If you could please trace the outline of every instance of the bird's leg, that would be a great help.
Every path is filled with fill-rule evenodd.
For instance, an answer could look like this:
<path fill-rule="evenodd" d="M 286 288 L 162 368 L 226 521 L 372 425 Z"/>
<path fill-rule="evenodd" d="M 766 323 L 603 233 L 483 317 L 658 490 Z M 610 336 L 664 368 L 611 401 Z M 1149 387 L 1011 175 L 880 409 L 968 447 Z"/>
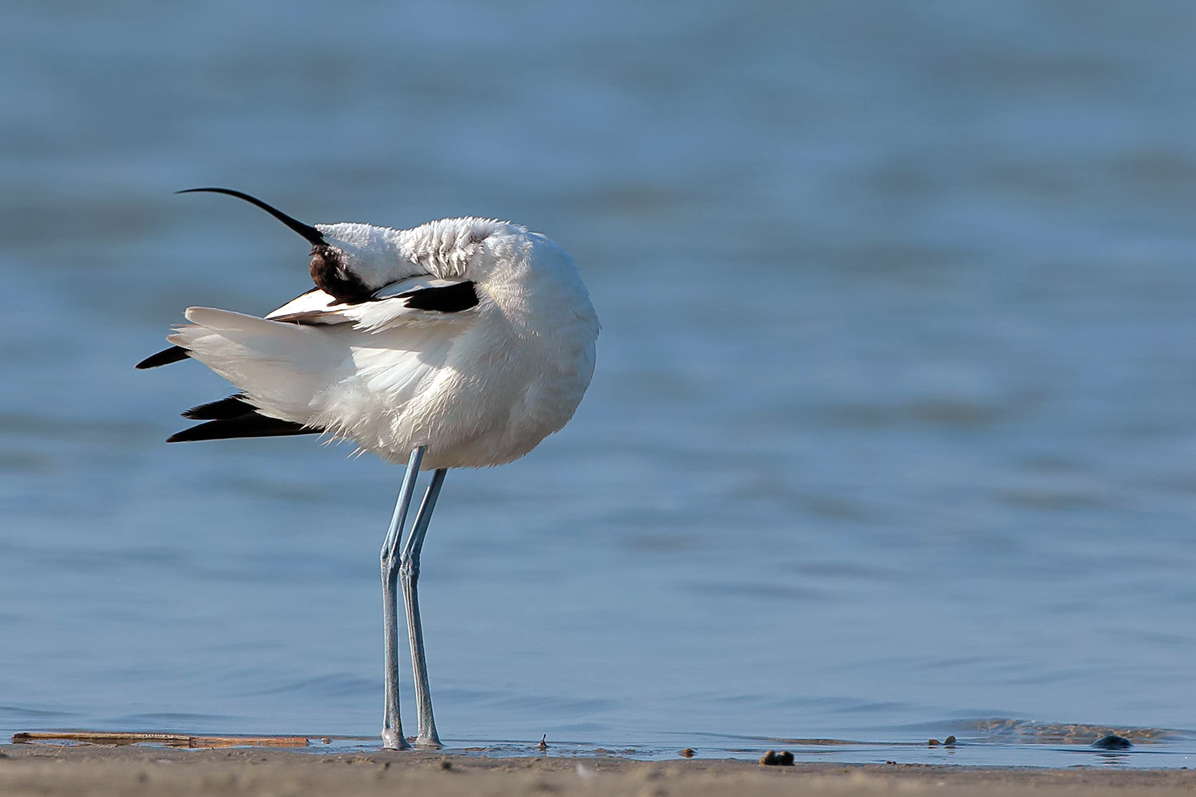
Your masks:
<path fill-rule="evenodd" d="M 415 686 L 418 721 L 418 735 L 414 745 L 423 748 L 438 749 L 442 747 L 435 725 L 429 687 L 417 590 L 421 550 L 434 508 L 440 492 L 447 470 L 442 468 L 435 471 L 420 506 L 411 531 L 403 548 L 400 565 Z"/>
<path fill-rule="evenodd" d="M 412 497 L 425 447 L 419 445 L 412 452 L 387 534 L 381 550 L 380 558 L 384 603 L 385 687 L 384 726 L 381 734 L 384 748 L 400 750 L 411 749 L 402 732 L 399 703 L 397 596 L 397 583 L 400 567 L 399 547 L 401 540 L 403 527 Z"/>

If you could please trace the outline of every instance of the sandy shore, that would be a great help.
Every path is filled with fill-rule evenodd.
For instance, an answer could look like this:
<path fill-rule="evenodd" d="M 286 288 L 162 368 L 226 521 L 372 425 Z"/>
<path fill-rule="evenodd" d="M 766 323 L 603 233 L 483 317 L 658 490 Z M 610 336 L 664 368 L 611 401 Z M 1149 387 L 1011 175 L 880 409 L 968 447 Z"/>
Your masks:
<path fill-rule="evenodd" d="M 274 797 L 404 795 L 591 795 L 641 795 L 645 797 L 724 795 L 739 797 L 781 794 L 871 795 L 881 792 L 987 795 L 1018 795 L 1032 789 L 1038 796 L 1119 793 L 1149 789 L 1156 795 L 1196 795 L 1196 771 L 1079 769 L 1057 770 L 992 769 L 963 767 L 808 764 L 773 768 L 742 761 L 687 759 L 665 762 L 645 762 L 606 758 L 479 758 L 452 754 L 375 752 L 356 754 L 314 754 L 282 749 L 230 749 L 184 750 L 145 747 L 0 745 L 0 795 L 7 797 L 77 795 L 136 797 L 143 795 L 270 795 Z"/>

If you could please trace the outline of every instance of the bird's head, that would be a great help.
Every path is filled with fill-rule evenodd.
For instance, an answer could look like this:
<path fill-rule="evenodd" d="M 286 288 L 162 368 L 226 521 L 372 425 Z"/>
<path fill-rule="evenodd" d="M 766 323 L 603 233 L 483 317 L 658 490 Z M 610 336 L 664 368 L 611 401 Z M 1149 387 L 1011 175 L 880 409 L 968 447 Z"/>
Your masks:
<path fill-rule="evenodd" d="M 566 254 L 545 237 L 528 232 L 525 227 L 501 221 L 471 217 L 441 219 L 403 230 L 360 223 L 305 224 L 255 197 L 236 190 L 221 188 L 194 188 L 179 193 L 207 192 L 229 195 L 260 207 L 306 240 L 311 246 L 310 274 L 317 287 L 344 304 L 356 304 L 369 300 L 378 290 L 394 282 L 420 274 L 448 280 L 470 280 L 481 284 L 524 283 L 528 269 L 550 264 L 576 276 L 575 268 Z"/>
<path fill-rule="evenodd" d="M 183 190 L 177 193 L 203 192 L 225 194 L 248 202 L 264 210 L 305 239 L 311 246 L 310 274 L 317 287 L 343 303 L 358 303 L 369 299 L 375 291 L 391 282 L 420 272 L 404 257 L 401 247 L 401 230 L 358 223 L 344 223 L 311 225 L 301 222 L 257 198 L 236 190 L 209 187 Z"/>

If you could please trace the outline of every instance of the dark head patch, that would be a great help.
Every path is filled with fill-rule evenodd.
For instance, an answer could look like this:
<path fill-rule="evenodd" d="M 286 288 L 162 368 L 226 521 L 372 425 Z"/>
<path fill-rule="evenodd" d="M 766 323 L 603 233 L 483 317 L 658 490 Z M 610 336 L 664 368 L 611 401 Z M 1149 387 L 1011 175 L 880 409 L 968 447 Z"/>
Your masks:
<path fill-rule="evenodd" d="M 313 246 L 311 251 L 310 272 L 312 279 L 319 288 L 342 303 L 349 304 L 358 304 L 369 300 L 373 293 L 358 276 L 346 268 L 342 253 L 330 246 L 318 244 Z"/>

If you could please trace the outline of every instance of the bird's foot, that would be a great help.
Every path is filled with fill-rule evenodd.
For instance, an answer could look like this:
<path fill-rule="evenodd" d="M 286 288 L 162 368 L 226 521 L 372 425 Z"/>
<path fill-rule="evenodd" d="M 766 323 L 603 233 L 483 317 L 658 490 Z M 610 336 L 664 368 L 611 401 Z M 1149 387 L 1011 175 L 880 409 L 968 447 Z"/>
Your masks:
<path fill-rule="evenodd" d="M 384 749 L 397 750 L 411 750 L 412 746 L 408 742 L 401 734 L 392 729 L 384 729 L 381 735 Z"/>
<path fill-rule="evenodd" d="M 433 736 L 428 737 L 420 736 L 409 740 L 414 748 L 422 750 L 438 750 L 443 748 L 443 745 L 437 737 Z"/>

